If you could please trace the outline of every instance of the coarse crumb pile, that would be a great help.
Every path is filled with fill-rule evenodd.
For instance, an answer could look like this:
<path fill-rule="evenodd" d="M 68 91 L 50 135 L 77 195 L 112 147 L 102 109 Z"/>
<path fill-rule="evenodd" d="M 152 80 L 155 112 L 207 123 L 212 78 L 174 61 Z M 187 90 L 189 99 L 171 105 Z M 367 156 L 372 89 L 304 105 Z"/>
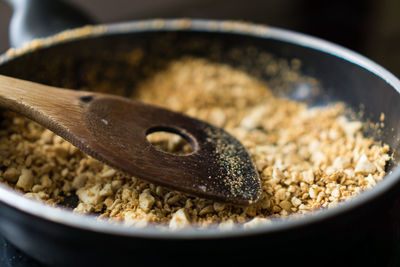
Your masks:
<path fill-rule="evenodd" d="M 274 96 L 265 83 L 228 66 L 196 58 L 186 57 L 172 62 L 164 69 L 136 86 L 134 97 L 142 101 L 172 109 L 209 122 L 225 129 L 244 144 L 257 166 L 262 181 L 263 193 L 261 201 L 250 207 L 240 207 L 216 202 L 191 196 L 149 183 L 116 170 L 84 154 L 64 140 L 33 122 L 9 112 L 3 112 L 0 131 L 0 181 L 14 188 L 26 196 L 51 204 L 63 204 L 66 198 L 77 196 L 80 202 L 73 210 L 78 213 L 97 213 L 99 217 L 122 221 L 127 225 L 143 227 L 151 223 L 160 223 L 172 230 L 182 229 L 190 225 L 205 227 L 216 224 L 222 230 L 229 230 L 237 223 L 249 227 L 270 222 L 270 218 L 295 214 L 304 214 L 318 208 L 327 208 L 352 197 L 373 186 L 385 177 L 385 165 L 390 158 L 388 147 L 362 135 L 362 122 L 346 119 L 344 104 L 338 103 L 326 107 L 308 108 L 306 104 Z M 182 145 L 179 139 L 166 139 L 162 137 L 152 140 L 170 151 L 180 150 Z"/>

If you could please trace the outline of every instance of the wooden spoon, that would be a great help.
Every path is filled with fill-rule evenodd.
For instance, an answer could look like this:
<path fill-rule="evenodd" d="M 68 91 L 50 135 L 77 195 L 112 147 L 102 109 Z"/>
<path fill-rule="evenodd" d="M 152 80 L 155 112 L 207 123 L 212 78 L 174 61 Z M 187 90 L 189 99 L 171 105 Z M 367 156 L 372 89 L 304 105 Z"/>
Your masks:
<path fill-rule="evenodd" d="M 21 114 L 37 122 L 65 139 L 89 155 L 111 166 L 152 182 L 193 195 L 241 205 L 249 205 L 257 201 L 261 194 L 261 186 L 258 174 L 247 152 L 240 142 L 223 130 L 202 121 L 171 111 L 125 98 L 106 94 L 57 88 L 0 75 L 0 106 Z M 158 150 L 147 141 L 146 135 L 158 131 L 165 131 L 178 134 L 190 142 L 194 151 L 187 155 L 175 155 Z"/>

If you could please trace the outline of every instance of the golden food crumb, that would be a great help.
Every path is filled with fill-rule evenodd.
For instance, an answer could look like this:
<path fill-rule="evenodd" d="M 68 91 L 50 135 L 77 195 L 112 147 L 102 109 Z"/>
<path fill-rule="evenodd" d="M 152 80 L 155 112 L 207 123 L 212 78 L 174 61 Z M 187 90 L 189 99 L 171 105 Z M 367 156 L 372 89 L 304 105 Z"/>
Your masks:
<path fill-rule="evenodd" d="M 28 197 L 52 204 L 62 204 L 73 195 L 79 199 L 73 210 L 77 213 L 95 213 L 101 217 L 124 222 L 126 226 L 144 227 L 152 223 L 165 226 L 171 230 L 180 230 L 190 226 L 207 227 L 217 223 L 220 231 L 228 231 L 239 225 L 248 228 L 270 223 L 272 218 L 296 214 L 306 214 L 316 209 L 334 207 L 338 202 L 349 199 L 373 186 L 385 177 L 385 165 L 390 158 L 388 145 L 382 145 L 362 135 L 362 122 L 349 120 L 345 115 L 345 104 L 338 103 L 325 107 L 309 107 L 303 103 L 274 95 L 266 83 L 232 67 L 198 58 L 187 57 L 171 62 L 163 69 L 136 85 L 133 98 L 178 111 L 222 127 L 243 143 L 253 159 L 261 178 L 263 193 L 259 202 L 249 207 L 241 207 L 191 196 L 152 184 L 114 169 L 84 154 L 67 142 L 33 122 L 9 112 L 4 112 L 0 130 L 0 181 L 23 193 Z M 163 139 L 163 148 L 172 151 L 186 150 L 182 143 L 172 139 Z"/>
<path fill-rule="evenodd" d="M 169 223 L 169 228 L 172 230 L 179 230 L 187 227 L 191 224 L 190 223 L 185 210 L 186 209 L 182 208 L 178 210 L 172 215 L 172 218 Z"/>

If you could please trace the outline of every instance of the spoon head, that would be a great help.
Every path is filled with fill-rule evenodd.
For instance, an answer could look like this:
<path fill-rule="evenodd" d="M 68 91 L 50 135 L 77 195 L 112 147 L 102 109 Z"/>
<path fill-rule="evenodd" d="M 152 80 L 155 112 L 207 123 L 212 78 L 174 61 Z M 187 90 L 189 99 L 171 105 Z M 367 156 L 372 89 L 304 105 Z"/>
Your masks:
<path fill-rule="evenodd" d="M 82 150 L 96 158 L 112 166 L 136 176 L 161 185 L 198 196 L 240 205 L 250 205 L 256 202 L 261 196 L 261 185 L 258 173 L 249 155 L 243 145 L 236 139 L 225 131 L 202 121 L 186 116 L 182 114 L 120 97 L 91 94 L 80 98 L 81 105 L 84 111 L 83 116 L 84 126 L 89 134 L 81 137 Z M 149 143 L 146 137 L 149 133 L 164 131 L 175 133 L 180 135 L 190 142 L 194 149 L 192 153 L 185 155 L 176 155 L 158 150 Z"/>

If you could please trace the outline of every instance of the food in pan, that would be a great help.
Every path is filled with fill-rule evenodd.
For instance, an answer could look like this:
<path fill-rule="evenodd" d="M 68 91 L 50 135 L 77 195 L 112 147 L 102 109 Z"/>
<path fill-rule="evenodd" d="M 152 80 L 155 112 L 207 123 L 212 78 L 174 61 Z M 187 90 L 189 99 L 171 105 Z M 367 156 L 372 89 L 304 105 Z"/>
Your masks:
<path fill-rule="evenodd" d="M 333 207 L 342 201 L 347 200 L 372 187 L 386 176 L 385 167 L 390 158 L 389 146 L 363 135 L 364 124 L 350 115 L 344 103 L 339 102 L 319 107 L 310 107 L 306 104 L 279 95 L 272 91 L 269 84 L 243 71 L 224 64 L 190 56 L 169 61 L 163 69 L 155 71 L 134 86 L 132 97 L 138 100 L 172 109 L 209 122 L 225 129 L 243 143 L 252 157 L 261 177 L 263 192 L 261 200 L 253 206 L 242 207 L 191 196 L 162 187 L 125 174 L 89 157 L 58 136 L 29 120 L 10 112 L 2 112 L 0 135 L 0 181 L 28 197 L 52 205 L 66 205 L 72 198 L 78 201 L 72 208 L 74 213 L 95 215 L 100 218 L 118 221 L 130 226 L 143 227 L 153 224 L 173 230 L 177 230 L 192 226 L 201 228 L 215 226 L 222 230 L 229 230 L 236 226 L 247 228 L 272 222 L 274 218 L 305 214 L 323 208 Z M 152 143 L 164 150 L 176 153 L 189 152 L 190 145 L 184 144 L 182 139 L 153 136 Z M 97 84 L 93 82 L 91 88 L 82 88 L 113 92 L 109 84 Z M 141 50 L 133 50 L 128 60 L 133 64 L 142 57 Z M 277 65 L 270 64 L 265 71 L 273 72 Z M 297 67 L 301 63 L 294 60 L 290 64 Z M 95 77 L 100 74 L 94 70 L 90 73 Z M 292 78 L 289 71 L 286 78 Z"/>

